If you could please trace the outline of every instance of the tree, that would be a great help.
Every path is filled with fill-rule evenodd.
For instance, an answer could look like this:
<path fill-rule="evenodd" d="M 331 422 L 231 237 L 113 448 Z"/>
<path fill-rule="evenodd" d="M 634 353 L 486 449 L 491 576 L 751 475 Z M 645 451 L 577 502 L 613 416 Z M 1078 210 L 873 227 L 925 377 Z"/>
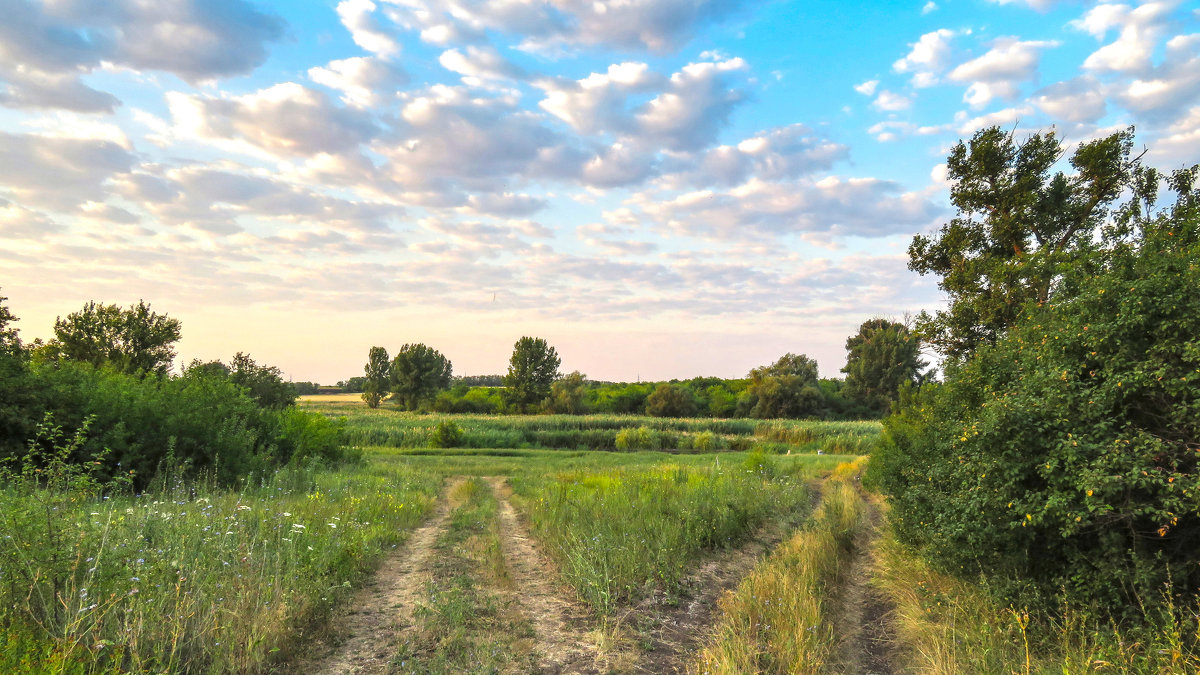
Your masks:
<path fill-rule="evenodd" d="M 3 303 L 9 298 L 0 295 L 0 356 L 16 356 L 23 352 L 23 347 L 18 335 L 19 330 L 9 324 L 19 321 Z"/>
<path fill-rule="evenodd" d="M 93 301 L 86 304 L 80 311 L 56 320 L 54 327 L 56 338 L 51 344 L 56 354 L 63 359 L 90 363 L 95 366 L 108 365 L 121 372 L 132 374 L 141 373 L 166 374 L 175 356 L 173 344 L 181 337 L 181 325 L 178 320 L 151 311 L 150 306 L 143 301 L 124 310 L 116 305 L 100 305 Z"/>
<path fill-rule="evenodd" d="M 587 385 L 586 376 L 578 371 L 574 371 L 557 380 L 552 385 L 546 408 L 549 413 L 579 415 L 588 413 L 584 401 Z"/>
<path fill-rule="evenodd" d="M 849 352 L 846 365 L 841 371 L 847 374 L 842 394 L 851 400 L 884 413 L 897 398 L 901 387 L 906 382 L 919 382 L 922 377 L 922 370 L 930 364 L 920 358 L 921 340 L 904 324 L 878 318 L 866 321 L 861 325 L 857 334 L 847 339 L 846 348 Z"/>
<path fill-rule="evenodd" d="M 391 376 L 391 367 L 390 358 L 385 348 L 374 346 L 369 349 L 368 361 L 364 368 L 366 381 L 363 388 L 362 399 L 367 402 L 368 407 L 373 409 L 378 407 L 382 401 L 388 394 Z"/>
<path fill-rule="evenodd" d="M 18 336 L 18 330 L 10 325 L 18 320 L 3 303 L 8 299 L 0 295 L 0 457 L 19 449 L 24 445 L 33 430 L 36 419 L 36 393 L 38 388 L 30 376 L 27 355 Z"/>
<path fill-rule="evenodd" d="M 750 380 L 740 406 L 752 418 L 795 418 L 819 415 L 824 405 L 824 398 L 819 387 L 817 362 L 803 354 L 799 355 L 788 353 L 771 365 L 753 369 L 748 376 Z"/>
<path fill-rule="evenodd" d="M 993 127 L 977 132 L 966 145 L 960 141 L 952 150 L 947 161 L 951 201 L 959 213 L 931 238 L 917 235 L 909 248 L 910 270 L 939 276 L 939 287 L 949 295 L 950 307 L 931 316 L 923 312 L 917 323 L 918 333 L 945 355 L 955 360 L 968 356 L 980 345 L 994 343 L 1017 319 L 1026 303 L 1046 304 L 1054 294 L 1065 270 L 1087 256 L 1095 247 L 1095 233 L 1109 214 L 1114 201 L 1129 187 L 1136 193 L 1131 208 L 1154 187 L 1140 168 L 1140 157 L 1131 157 L 1133 128 L 1079 146 L 1070 158 L 1074 174 L 1050 173 L 1064 152 L 1054 132 L 1038 133 L 1019 143 L 1014 133 Z"/>
<path fill-rule="evenodd" d="M 230 378 L 234 383 L 247 389 L 250 396 L 262 407 L 278 409 L 293 406 L 298 395 L 296 389 L 283 379 L 281 370 L 276 367 L 257 364 L 248 354 L 237 352 L 230 365 Z"/>
<path fill-rule="evenodd" d="M 404 408 L 411 410 L 417 409 L 422 401 L 433 399 L 438 392 L 449 387 L 452 375 L 452 363 L 439 352 L 423 344 L 405 344 L 396 355 L 390 366 L 391 391 Z"/>
<path fill-rule="evenodd" d="M 659 417 L 689 417 L 696 414 L 697 408 L 695 397 L 687 387 L 668 383 L 660 383 L 646 399 L 645 411 L 647 415 Z"/>
<path fill-rule="evenodd" d="M 552 384 L 559 376 L 558 370 L 561 361 L 555 349 L 549 346 L 543 338 L 521 337 L 515 344 L 504 383 L 506 388 L 505 397 L 508 404 L 521 412 L 525 412 L 531 407 L 543 401 L 550 393 Z"/>

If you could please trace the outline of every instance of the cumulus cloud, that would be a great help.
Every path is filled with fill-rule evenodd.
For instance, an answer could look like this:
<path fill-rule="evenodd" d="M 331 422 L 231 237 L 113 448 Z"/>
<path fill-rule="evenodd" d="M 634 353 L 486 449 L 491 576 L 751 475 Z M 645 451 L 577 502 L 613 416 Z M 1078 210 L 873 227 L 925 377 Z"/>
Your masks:
<path fill-rule="evenodd" d="M 135 156 L 125 147 L 111 140 L 62 137 L 34 134 L 13 134 L 0 131 L 0 193 L 5 193 L 22 205 L 35 205 L 47 208 L 69 211 L 88 201 L 105 201 L 104 184 L 111 179 L 132 169 L 136 162 Z"/>
<path fill-rule="evenodd" d="M 911 107 L 912 101 L 910 98 L 888 90 L 882 90 L 872 103 L 872 106 L 879 110 L 891 112 L 905 110 Z"/>
<path fill-rule="evenodd" d="M 956 33 L 948 29 L 940 29 L 923 35 L 916 43 L 912 43 L 910 53 L 893 63 L 893 70 L 899 73 L 912 73 L 912 85 L 918 87 L 926 87 L 935 84 L 946 67 L 952 52 L 951 40 Z"/>
<path fill-rule="evenodd" d="M 1036 77 L 1040 59 L 1040 50 L 1057 47 L 1059 43 L 1050 41 L 1022 41 L 1016 38 L 999 38 L 993 42 L 991 49 L 981 56 L 961 64 L 948 73 L 949 80 L 969 84 L 963 100 L 976 109 L 982 108 L 995 98 L 1014 99 L 1019 95 L 1019 85 Z"/>
<path fill-rule="evenodd" d="M 1053 84 L 1035 93 L 1030 100 L 1039 109 L 1053 119 L 1079 123 L 1093 123 L 1105 115 L 1107 111 L 1106 97 L 1101 83 L 1089 76 L 1083 76 Z"/>
<path fill-rule="evenodd" d="M 677 233 L 719 239 L 743 238 L 749 232 L 771 235 L 882 236 L 911 231 L 929 223 L 941 213 L 941 208 L 918 193 L 906 192 L 898 183 L 872 178 L 840 178 L 831 176 L 823 179 L 770 182 L 755 178 L 726 191 L 702 190 L 681 194 L 669 199 L 646 196 L 639 201 L 642 211 L 665 228 Z"/>
<path fill-rule="evenodd" d="M 440 46 L 454 42 L 481 41 L 488 31 L 521 36 L 527 49 L 551 49 L 561 46 L 602 46 L 610 48 L 648 50 L 661 53 L 674 51 L 691 39 L 701 26 L 729 15 L 738 4 L 735 0 L 624 0 L 619 2 L 584 0 L 554 0 L 544 3 L 525 0 L 509 0 L 502 2 L 458 2 L 454 0 L 391 0 L 386 12 L 399 24 L 419 32 L 423 40 Z"/>
<path fill-rule="evenodd" d="M 359 47 L 380 57 L 389 58 L 400 53 L 400 45 L 386 30 L 379 21 L 375 13 L 376 5 L 370 0 L 342 0 L 335 9 L 340 20 L 350 33 L 353 40 Z"/>
<path fill-rule="evenodd" d="M 11 107 L 42 107 L 94 112 L 110 111 L 118 102 L 113 96 L 84 85 L 79 77 L 108 63 L 118 67 L 169 72 L 191 82 L 249 72 L 266 60 L 268 43 L 281 37 L 284 23 L 277 17 L 262 12 L 244 0 L 163 0 L 155 3 L 136 0 L 115 0 L 99 3 L 70 1 L 47 3 L 6 3 L 4 20 L 0 25 L 0 79 L 7 85 L 0 102 Z"/>
<path fill-rule="evenodd" d="M 243 142 L 271 153 L 308 155 L 321 152 L 335 153 L 352 151 L 376 135 L 379 130 L 369 115 L 355 109 L 338 107 L 325 94 L 296 83 L 286 82 L 243 96 L 220 98 L 171 92 L 166 97 L 178 135 Z"/>
<path fill-rule="evenodd" d="M 374 57 L 354 57 L 346 59 L 335 60 L 323 67 L 315 67 L 308 70 L 309 78 L 314 82 L 342 92 L 342 101 L 347 104 L 361 108 L 379 106 L 395 96 L 397 90 L 409 81 L 408 74 L 399 66 Z"/>
<path fill-rule="evenodd" d="M 837 162 L 849 158 L 849 148 L 821 136 L 802 123 L 763 131 L 734 145 L 724 145 L 711 148 L 698 155 L 687 155 L 673 158 L 673 163 L 680 166 L 670 166 L 671 175 L 664 177 L 664 184 L 674 186 L 708 187 L 713 185 L 728 186 L 741 183 L 753 176 L 768 180 L 786 180 L 830 169 Z"/>
<path fill-rule="evenodd" d="M 865 81 L 854 86 L 855 91 L 866 96 L 873 96 L 880 82 L 878 79 Z"/>
<path fill-rule="evenodd" d="M 1154 117 L 1170 117 L 1200 97 L 1200 34 L 1173 37 L 1165 43 L 1163 62 L 1144 74 L 1125 83 L 1117 93 L 1119 99 L 1128 109 Z"/>
<path fill-rule="evenodd" d="M 1148 2 L 1135 7 L 1112 3 L 1101 3 L 1093 7 L 1080 19 L 1071 24 L 1101 41 L 1115 28 L 1119 33 L 1114 41 L 1099 48 L 1084 61 L 1083 68 L 1095 72 L 1139 73 L 1150 68 L 1154 49 L 1167 30 L 1169 17 L 1176 2 Z"/>
<path fill-rule="evenodd" d="M 525 71 L 511 62 L 492 46 L 476 46 L 472 45 L 462 49 L 453 49 L 443 52 L 439 59 L 439 63 L 448 70 L 461 74 L 465 83 L 474 86 L 479 86 L 490 81 L 520 80 L 527 76 Z"/>

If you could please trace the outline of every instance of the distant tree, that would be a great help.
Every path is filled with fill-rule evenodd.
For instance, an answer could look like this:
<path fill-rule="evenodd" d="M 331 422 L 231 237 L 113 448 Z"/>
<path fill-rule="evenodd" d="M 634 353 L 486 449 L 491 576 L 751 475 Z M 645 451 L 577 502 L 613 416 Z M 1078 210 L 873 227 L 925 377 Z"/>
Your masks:
<path fill-rule="evenodd" d="M 316 394 L 320 387 L 319 383 L 314 382 L 305 381 L 301 382 L 295 382 L 291 383 L 295 389 L 297 394 L 303 396 Z"/>
<path fill-rule="evenodd" d="M 340 381 L 336 384 L 346 393 L 363 393 L 367 379 L 363 376 L 356 376 L 344 381 Z"/>
<path fill-rule="evenodd" d="M 374 346 L 369 349 L 368 361 L 364 368 L 366 381 L 363 387 L 362 397 L 370 409 L 377 408 L 389 392 L 391 380 L 391 361 L 386 349 L 382 347 Z"/>
<path fill-rule="evenodd" d="M 1134 194 L 1122 217 L 1136 215 L 1141 201 L 1150 201 L 1159 181 L 1156 172 L 1141 170 L 1140 157 L 1132 157 L 1133 128 L 1079 146 L 1071 156 L 1072 174 L 1050 173 L 1064 153 L 1055 132 L 1038 133 L 1019 143 L 1014 132 L 992 127 L 977 132 L 968 143 L 958 142 L 947 159 L 951 201 L 959 213 L 932 237 L 916 235 L 909 249 L 909 268 L 923 275 L 934 274 L 951 301 L 948 310 L 918 317 L 917 331 L 942 353 L 954 359 L 965 358 L 982 344 L 993 344 L 1017 319 L 1027 301 L 1043 306 L 1057 290 L 1066 268 L 1087 257 L 1096 246 L 1095 233 L 1110 213 L 1111 204 L 1126 190 Z"/>
<path fill-rule="evenodd" d="M 523 337 L 515 343 L 508 370 L 503 382 L 506 387 L 505 398 L 509 405 L 521 412 L 527 412 L 531 407 L 540 403 L 550 394 L 552 384 L 559 375 L 558 371 L 561 361 L 555 349 L 549 346 L 543 338 Z"/>
<path fill-rule="evenodd" d="M 794 418 L 815 416 L 821 414 L 824 404 L 824 397 L 819 387 L 817 362 L 803 354 L 799 355 L 788 353 L 773 364 L 751 370 L 748 376 L 750 380 L 740 406 L 748 416 L 756 418 Z"/>
<path fill-rule="evenodd" d="M 405 344 L 396 355 L 390 366 L 391 391 L 404 408 L 411 410 L 417 409 L 422 401 L 434 399 L 438 392 L 449 387 L 452 375 L 452 363 L 439 352 L 423 344 Z"/>
<path fill-rule="evenodd" d="M 920 339 L 904 324 L 878 318 L 863 322 L 857 334 L 847 338 L 846 348 L 849 352 L 846 365 L 842 370 L 847 376 L 841 394 L 852 401 L 884 413 L 898 397 L 901 386 L 906 382 L 919 382 L 923 371 L 929 364 L 920 357 Z"/>
<path fill-rule="evenodd" d="M 646 399 L 645 411 L 647 415 L 659 417 L 686 417 L 694 415 L 697 409 L 696 399 L 690 390 L 686 386 L 669 383 L 660 383 Z"/>
<path fill-rule="evenodd" d="M 24 351 L 18 335 L 19 330 L 10 325 L 18 320 L 3 303 L 9 298 L 0 295 L 0 355 L 6 355 L 15 356 Z"/>
<path fill-rule="evenodd" d="M 503 387 L 504 375 L 477 375 L 475 376 L 462 376 L 453 378 L 456 384 L 464 384 L 470 387 Z"/>
<path fill-rule="evenodd" d="M 552 413 L 577 415 L 586 414 L 587 408 L 584 401 L 587 387 L 586 376 L 578 371 L 573 371 L 554 382 L 551 387 L 550 395 L 547 400 L 546 411 Z"/>
<path fill-rule="evenodd" d="M 237 352 L 230 365 L 230 378 L 232 382 L 247 389 L 250 396 L 262 407 L 279 409 L 294 405 L 297 395 L 295 388 L 283 379 L 281 370 L 277 367 L 257 364 L 248 354 Z"/>
<path fill-rule="evenodd" d="M 55 321 L 54 329 L 56 338 L 49 344 L 60 359 L 91 363 L 96 366 L 108 365 L 121 372 L 166 375 L 175 355 L 173 346 L 181 337 L 181 325 L 178 320 L 151 311 L 150 306 L 143 301 L 124 310 L 116 305 L 100 305 L 93 301 L 86 304 L 82 310 Z"/>

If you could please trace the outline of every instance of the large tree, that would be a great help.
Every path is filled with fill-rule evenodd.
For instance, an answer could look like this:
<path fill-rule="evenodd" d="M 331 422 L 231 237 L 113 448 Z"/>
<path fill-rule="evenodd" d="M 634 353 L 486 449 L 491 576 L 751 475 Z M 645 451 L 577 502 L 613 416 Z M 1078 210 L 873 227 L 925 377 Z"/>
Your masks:
<path fill-rule="evenodd" d="M 587 408 L 585 401 L 585 397 L 587 386 L 587 377 L 577 370 L 560 378 L 552 384 L 550 395 L 546 407 L 546 411 L 555 414 L 566 414 L 577 415 L 586 414 Z"/>
<path fill-rule="evenodd" d="M 695 415 L 697 411 L 697 402 L 691 390 L 686 385 L 667 383 L 660 383 L 646 399 L 645 411 L 647 415 L 658 417 L 689 417 Z"/>
<path fill-rule="evenodd" d="M 396 355 L 391 364 L 390 377 L 392 392 L 401 405 L 410 410 L 416 410 L 422 401 L 431 399 L 440 391 L 449 388 L 452 375 L 452 363 L 439 352 L 423 344 L 405 344 Z"/>
<path fill-rule="evenodd" d="M 93 301 L 88 303 L 79 311 L 57 319 L 54 326 L 55 338 L 50 344 L 53 353 L 63 359 L 90 363 L 96 366 L 107 365 L 126 373 L 149 373 L 165 375 L 175 356 L 174 345 L 181 337 L 181 325 L 178 320 L 153 312 L 143 300 L 125 310 L 116 305 L 102 305 Z"/>
<path fill-rule="evenodd" d="M 980 344 L 992 344 L 1016 321 L 1026 303 L 1046 304 L 1054 294 L 1066 268 L 1085 258 L 1095 248 L 1096 234 L 1122 192 L 1131 188 L 1137 197 L 1149 187 L 1140 168 L 1140 156 L 1132 156 L 1133 129 L 1079 145 L 1069 159 L 1072 172 L 1053 171 L 1065 152 L 1053 130 L 1018 140 L 1014 132 L 992 127 L 977 132 L 967 143 L 959 142 L 947 157 L 947 174 L 952 183 L 949 197 L 958 214 L 931 237 L 916 235 L 909 249 L 909 267 L 923 275 L 933 274 L 949 297 L 949 309 L 918 318 L 918 331 L 942 353 L 955 360 L 969 356 Z"/>
<path fill-rule="evenodd" d="M 792 418 L 816 416 L 822 412 L 826 401 L 819 387 L 817 362 L 805 355 L 788 353 L 773 364 L 753 369 L 748 376 L 750 381 L 740 405 L 743 413 L 756 418 Z"/>
<path fill-rule="evenodd" d="M 377 408 L 389 392 L 391 369 L 390 358 L 386 349 L 382 347 L 372 346 L 369 351 L 368 361 L 364 368 L 366 381 L 363 387 L 362 398 L 370 408 Z"/>
<path fill-rule="evenodd" d="M 521 338 L 515 343 L 508 370 L 504 378 L 506 402 L 522 413 L 540 403 L 549 396 L 553 382 L 560 376 L 558 371 L 561 361 L 555 349 L 543 339 L 525 336 Z"/>
<path fill-rule="evenodd" d="M 861 324 L 858 333 L 848 338 L 846 344 L 848 352 L 847 364 L 842 370 L 847 376 L 842 393 L 848 399 L 882 412 L 896 400 L 901 387 L 906 382 L 919 382 L 928 362 L 921 359 L 921 340 L 904 324 L 876 317 Z"/>

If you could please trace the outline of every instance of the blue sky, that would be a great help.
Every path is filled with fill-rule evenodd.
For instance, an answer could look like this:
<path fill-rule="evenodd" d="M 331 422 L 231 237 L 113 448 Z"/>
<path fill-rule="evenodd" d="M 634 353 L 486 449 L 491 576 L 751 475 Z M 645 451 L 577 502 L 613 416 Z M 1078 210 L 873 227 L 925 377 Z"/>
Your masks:
<path fill-rule="evenodd" d="M 460 375 L 503 372 L 513 342 L 524 334 L 544 337 L 559 349 L 564 367 L 600 379 L 738 376 L 787 352 L 809 353 L 830 377 L 844 364 L 844 341 L 866 318 L 902 316 L 939 306 L 937 286 L 905 269 L 907 242 L 950 218 L 943 161 L 952 144 L 993 123 L 1027 133 L 1055 128 L 1066 149 L 1134 123 L 1150 164 L 1169 169 L 1200 161 L 1200 9 L 1179 0 L 1143 3 L 1006 0 L 853 3 L 714 0 L 344 0 L 327 2 L 0 0 L 0 285 L 27 339 L 48 337 L 54 319 L 93 299 L 124 304 L 143 299 L 184 322 L 180 358 L 225 358 L 243 350 L 301 380 L 334 381 L 360 373 L 368 348 L 424 341 L 450 357 Z"/>

